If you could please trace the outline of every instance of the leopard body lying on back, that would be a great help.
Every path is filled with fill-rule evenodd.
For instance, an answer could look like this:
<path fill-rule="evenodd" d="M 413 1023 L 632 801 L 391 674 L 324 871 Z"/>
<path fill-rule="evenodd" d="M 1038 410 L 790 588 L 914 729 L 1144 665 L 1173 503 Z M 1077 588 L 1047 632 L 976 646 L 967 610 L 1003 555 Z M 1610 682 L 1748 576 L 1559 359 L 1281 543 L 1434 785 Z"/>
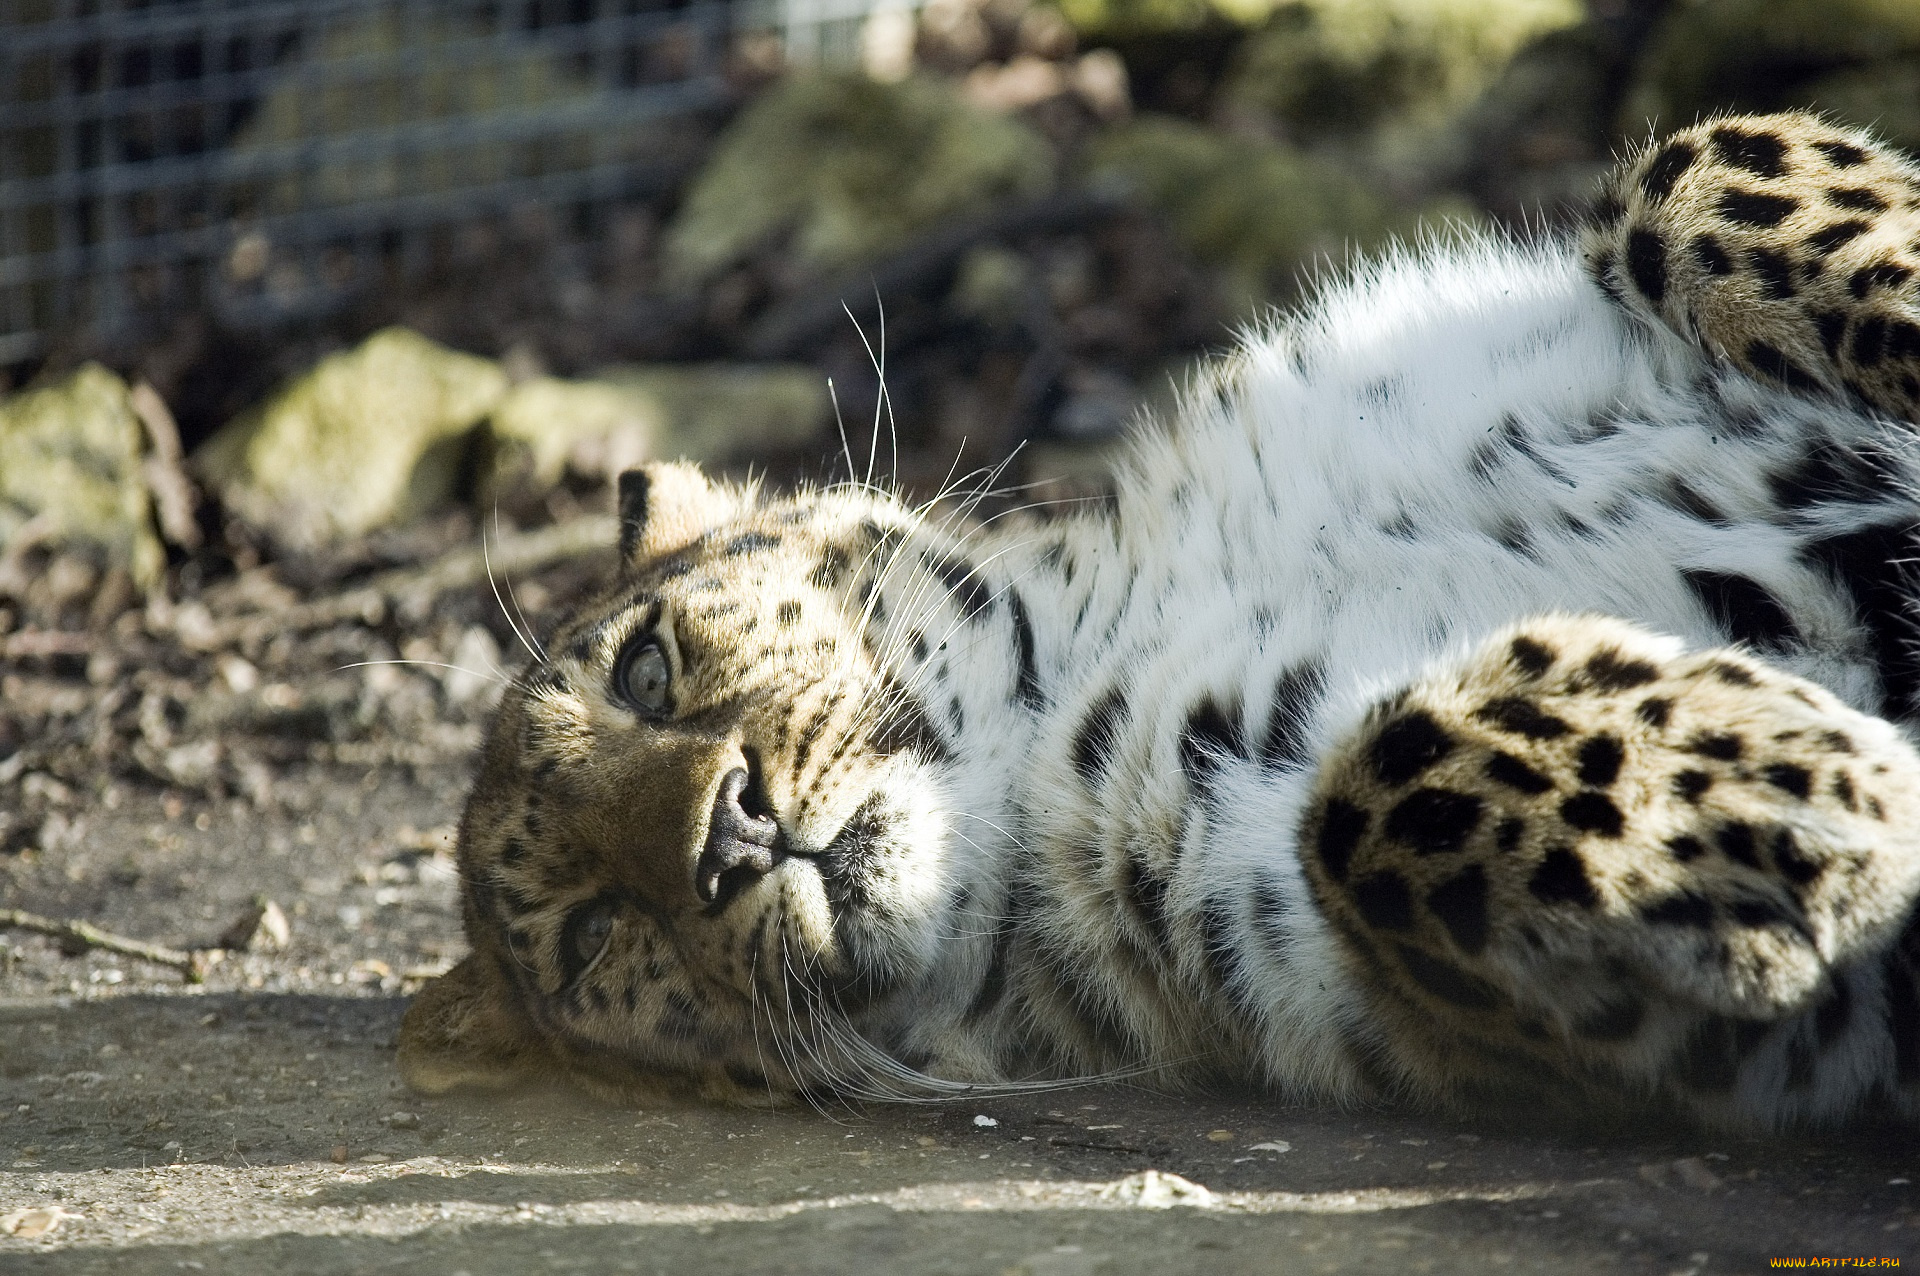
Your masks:
<path fill-rule="evenodd" d="M 1908 740 L 1920 693 L 1907 562 L 1920 524 L 1920 314 L 1914 289 L 1920 170 L 1858 132 L 1794 115 L 1711 120 L 1622 165 L 1579 242 L 1468 237 L 1386 257 L 1248 341 L 1196 385 L 1175 424 L 1142 428 L 1110 510 L 977 527 L 939 518 L 861 486 L 770 496 L 656 465 L 622 479 L 623 571 L 507 693 L 470 797 L 460 848 L 471 955 L 415 1002 L 402 1035 L 402 1068 L 426 1091 L 553 1071 L 627 1095 L 672 1082 L 749 1103 L 813 1088 L 871 1097 L 1126 1071 L 1167 1085 L 1254 1081 L 1290 1099 L 1476 1105 L 1524 1100 L 1670 1111 L 1744 1129 L 1838 1122 L 1920 1100 L 1920 762 Z"/>

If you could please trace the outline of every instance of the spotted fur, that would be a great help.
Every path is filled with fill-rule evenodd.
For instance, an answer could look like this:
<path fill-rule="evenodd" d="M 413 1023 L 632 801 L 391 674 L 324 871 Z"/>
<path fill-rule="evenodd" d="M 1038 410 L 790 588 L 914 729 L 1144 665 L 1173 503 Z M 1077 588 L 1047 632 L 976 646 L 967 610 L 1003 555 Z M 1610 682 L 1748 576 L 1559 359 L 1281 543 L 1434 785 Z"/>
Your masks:
<path fill-rule="evenodd" d="M 1905 162 L 1858 133 L 1796 116 L 1714 120 L 1626 164 L 1584 242 L 1437 241 L 1364 267 L 1200 377 L 1173 424 L 1143 424 L 1111 509 L 979 526 L 857 487 L 771 496 L 658 464 L 621 480 L 622 571 L 507 692 L 480 766 L 460 838 L 470 956 L 417 1000 L 401 1033 L 402 1070 L 426 1091 L 552 1073 L 630 1097 L 671 1085 L 745 1103 L 815 1092 L 895 1098 L 1116 1072 L 1170 1085 L 1253 1081 L 1290 1100 L 1677 1111 L 1719 1126 L 1766 1130 L 1920 1108 L 1920 760 L 1909 743 L 1920 701 L 1913 583 L 1920 461 L 1896 360 L 1855 357 L 1860 332 L 1904 314 L 1906 284 L 1888 271 L 1828 288 L 1906 231 Z M 1808 256 L 1836 198 L 1869 226 Z"/>
<path fill-rule="evenodd" d="M 1315 899 L 1345 940 L 1356 979 L 1373 989 L 1387 1055 L 1413 1087 L 1514 1088 L 1574 1069 L 1586 1086 L 1625 1086 L 1705 1109 L 1724 1122 L 1763 1123 L 1781 1113 L 1830 1119 L 1845 1084 L 1823 1083 L 1823 1074 L 1856 1068 L 1863 1024 L 1836 1025 L 1835 998 L 1882 1001 L 1884 973 L 1874 961 L 1897 943 L 1920 885 L 1920 848 L 1889 847 L 1889 829 L 1920 829 L 1920 761 L 1895 727 L 1738 651 L 1697 651 L 1604 617 L 1562 617 L 1524 623 L 1396 699 L 1326 757 L 1302 836 Z M 1735 1094 L 1743 1068 L 1756 1078 Z"/>
<path fill-rule="evenodd" d="M 1912 421 L 1920 414 L 1920 167 L 1857 129 L 1839 127 L 1803 113 L 1711 119 L 1647 148 L 1616 170 L 1585 229 L 1583 248 L 1598 280 L 1621 301 L 1758 377 L 1799 390 L 1845 393 L 1881 412 Z"/>

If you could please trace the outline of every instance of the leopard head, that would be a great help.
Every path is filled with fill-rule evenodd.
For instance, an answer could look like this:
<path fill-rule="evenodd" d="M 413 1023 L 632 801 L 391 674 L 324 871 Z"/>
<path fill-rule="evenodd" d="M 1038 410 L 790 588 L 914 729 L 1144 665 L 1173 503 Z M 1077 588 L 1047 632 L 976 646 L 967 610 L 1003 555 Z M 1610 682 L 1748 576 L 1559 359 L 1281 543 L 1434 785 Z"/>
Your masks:
<path fill-rule="evenodd" d="M 421 1091 L 504 1084 L 545 1072 L 625 1095 L 689 1088 L 707 1096 L 758 1103 L 831 1082 L 885 1034 L 890 1014 L 935 976 L 952 923 L 955 842 L 948 833 L 950 751 L 886 638 L 878 593 L 894 579 L 914 520 L 898 503 L 863 490 L 816 491 L 775 499 L 710 481 L 690 465 L 652 465 L 620 479 L 621 568 L 615 583 L 550 637 L 541 658 L 509 688 L 492 726 L 461 824 L 459 854 L 470 955 L 416 999 L 403 1026 L 399 1059 L 408 1082 Z"/>

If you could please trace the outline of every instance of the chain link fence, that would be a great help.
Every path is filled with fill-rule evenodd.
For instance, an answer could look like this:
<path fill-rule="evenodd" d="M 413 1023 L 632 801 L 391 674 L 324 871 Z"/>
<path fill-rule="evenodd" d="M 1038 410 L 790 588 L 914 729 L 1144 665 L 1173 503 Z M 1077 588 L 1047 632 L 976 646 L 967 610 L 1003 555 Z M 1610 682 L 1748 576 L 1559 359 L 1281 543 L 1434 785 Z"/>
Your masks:
<path fill-rule="evenodd" d="M 38 358 L 63 334 L 113 335 L 132 321 L 197 306 L 225 323 L 268 326 L 322 313 L 430 253 L 433 233 L 528 206 L 581 212 L 654 192 L 685 169 L 687 146 L 674 144 L 688 114 L 725 101 L 728 49 L 744 31 L 767 27 L 795 59 L 830 57 L 876 0 L 786 0 L 751 8 L 724 0 L 0 0 L 0 367 Z"/>

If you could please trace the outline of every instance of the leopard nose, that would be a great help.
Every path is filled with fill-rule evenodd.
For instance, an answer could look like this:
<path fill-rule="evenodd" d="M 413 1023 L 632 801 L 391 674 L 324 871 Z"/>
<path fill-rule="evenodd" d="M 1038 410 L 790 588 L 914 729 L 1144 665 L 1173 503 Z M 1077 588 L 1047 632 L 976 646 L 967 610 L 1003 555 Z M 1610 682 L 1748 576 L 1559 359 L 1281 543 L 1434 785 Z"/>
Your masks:
<path fill-rule="evenodd" d="M 695 890 L 702 902 L 717 908 L 723 906 L 737 891 L 772 870 L 786 855 L 783 835 L 765 800 L 746 768 L 734 768 L 723 777 L 714 801 L 706 841 L 695 868 Z"/>

